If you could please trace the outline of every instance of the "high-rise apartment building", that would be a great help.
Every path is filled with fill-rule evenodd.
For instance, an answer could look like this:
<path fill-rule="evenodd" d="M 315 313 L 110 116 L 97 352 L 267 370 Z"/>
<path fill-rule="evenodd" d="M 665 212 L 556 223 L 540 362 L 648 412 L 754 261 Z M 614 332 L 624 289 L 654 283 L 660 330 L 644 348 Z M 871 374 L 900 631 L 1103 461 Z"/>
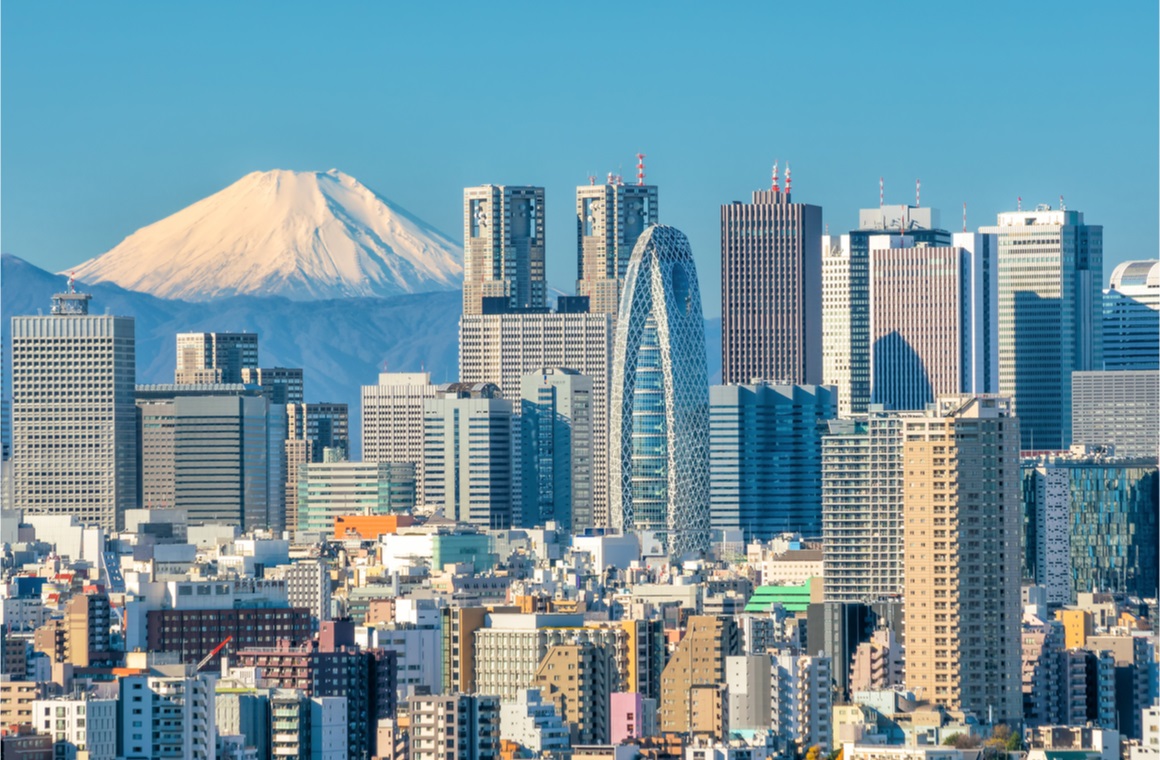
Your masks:
<path fill-rule="evenodd" d="M 119 678 L 120 697 L 117 725 L 120 735 L 117 744 L 117 757 L 129 760 L 145 760 L 162 757 L 179 757 L 194 760 L 213 760 L 216 756 L 216 731 L 214 705 L 214 675 L 208 673 L 192 674 L 183 665 L 153 667 L 148 675 L 130 675 Z"/>
<path fill-rule="evenodd" d="M 493 313 L 480 315 L 465 314 L 460 321 L 459 359 L 460 379 L 468 383 L 493 383 L 499 386 L 505 399 L 520 399 L 522 378 L 546 367 L 565 367 L 580 373 L 592 381 L 591 403 L 592 445 L 592 521 L 582 525 L 576 518 L 584 519 L 580 513 L 574 513 L 573 525 L 576 529 L 609 526 L 609 460 L 609 397 L 613 349 L 613 318 L 609 315 L 559 309 L 555 311 Z"/>
<path fill-rule="evenodd" d="M 254 333 L 230 333 L 206 332 L 202 333 L 178 333 L 176 340 L 176 360 L 175 383 L 182 384 L 225 383 L 243 383 L 243 369 L 258 369 L 258 335 Z"/>
<path fill-rule="evenodd" d="M 1116 456 L 1149 458 L 1154 461 L 1160 458 L 1160 370 L 1142 371 L 1107 371 L 1075 372 L 1072 377 L 1072 418 L 1073 444 L 1085 446 L 1111 446 Z"/>
<path fill-rule="evenodd" d="M 660 729 L 665 732 L 684 732 L 692 730 L 697 721 L 694 708 L 697 687 L 718 687 L 726 682 L 726 665 L 729 657 L 741 654 L 741 635 L 733 618 L 725 616 L 691 616 L 688 620 L 686 632 L 662 673 L 660 701 L 658 706 Z"/>
<path fill-rule="evenodd" d="M 74 760 L 80 756 L 89 760 L 115 760 L 117 756 L 118 723 L 117 718 L 118 700 L 109 698 L 98 698 L 89 693 L 33 701 L 32 724 L 36 732 L 54 737 L 54 748 L 53 757 L 63 760 Z"/>
<path fill-rule="evenodd" d="M 1022 524 L 1019 473 L 1019 424 L 1005 398 L 964 396 L 940 398 L 924 415 L 907 418 L 903 424 L 903 464 L 906 686 L 936 704 L 987 715 L 996 722 L 1016 723 L 1022 716 L 1020 625 L 1021 538 Z"/>
<path fill-rule="evenodd" d="M 696 270 L 687 237 L 675 228 L 655 225 L 642 234 L 631 257 L 617 321 L 612 380 L 610 439 L 610 513 L 612 526 L 627 531 L 655 531 L 668 552 L 677 556 L 709 548 L 709 439 L 708 390 L 703 318 Z"/>
<path fill-rule="evenodd" d="M 423 503 L 423 426 L 425 401 L 436 397 L 436 386 L 432 384 L 429 372 L 415 373 L 380 373 L 377 385 L 361 386 L 362 459 L 369 462 L 413 463 L 416 468 L 416 503 Z"/>
<path fill-rule="evenodd" d="M 269 710 L 271 727 L 269 736 L 270 756 L 277 758 L 309 758 L 313 760 L 348 760 L 347 732 L 348 722 L 346 697 L 309 697 L 296 689 L 274 689 L 269 698 Z"/>
<path fill-rule="evenodd" d="M 822 438 L 822 515 L 823 559 L 826 601 L 867 602 L 900 595 L 903 590 L 903 419 L 908 415 L 888 412 L 872 407 L 869 412 L 850 418 L 829 421 L 829 433 Z"/>
<path fill-rule="evenodd" d="M 500 699 L 494 696 L 455 693 L 444 695 L 416 695 L 407 699 L 407 708 L 410 718 L 410 760 L 500 760 Z"/>
<path fill-rule="evenodd" d="M 833 662 L 829 656 L 788 652 L 771 655 L 771 714 L 770 727 L 782 736 L 791 737 L 799 753 L 803 753 L 813 746 L 821 746 L 823 753 L 830 747 L 831 727 Z"/>
<path fill-rule="evenodd" d="M 592 421 L 593 406 L 592 379 L 568 368 L 545 368 L 540 371 L 526 375 L 521 379 L 521 404 L 522 522 L 529 527 L 554 520 L 575 533 L 593 525 L 593 436 Z"/>
<path fill-rule="evenodd" d="M 980 228 L 980 232 L 998 236 L 999 293 L 999 354 L 1000 394 L 1011 398 L 1022 432 L 1023 450 L 1057 450 L 1069 447 L 1072 439 L 1071 418 L 1072 371 L 1099 370 L 1102 366 L 1102 226 L 1085 224 L 1082 212 L 1039 206 L 1036 210 L 999 213 L 997 226 Z"/>
<path fill-rule="evenodd" d="M 278 404 L 304 404 L 304 373 L 302 368 L 288 368 L 284 367 L 258 368 L 242 366 L 239 382 L 246 384 L 254 384 L 270 389 L 272 402 Z"/>
<path fill-rule="evenodd" d="M 216 524 L 235 525 L 246 531 L 259 528 L 280 531 L 284 528 L 285 502 L 284 444 L 286 437 L 286 408 L 271 403 L 265 389 L 235 384 L 138 385 L 136 393 L 140 424 L 140 463 L 143 503 L 150 508 L 173 507 L 184 511 L 190 525 Z"/>
<path fill-rule="evenodd" d="M 90 295 L 75 292 L 70 285 L 69 292 L 54 295 L 50 315 L 12 317 L 12 417 L 11 506 L 28 514 L 72 515 L 82 522 L 113 530 L 123 528 L 124 511 L 138 507 L 136 438 L 135 377 L 135 330 L 133 318 L 89 314 Z"/>
<path fill-rule="evenodd" d="M 1148 598 L 1157 592 L 1160 532 L 1157 525 L 1160 508 L 1156 460 L 1111 457 L 1074 446 L 1072 454 L 1023 460 L 1023 497 L 1026 531 L 1026 567 L 1037 584 L 1046 587 L 1048 604 L 1073 604 L 1079 592 L 1104 592 Z"/>
<path fill-rule="evenodd" d="M 710 512 L 712 528 L 743 531 L 747 540 L 767 540 L 786 531 L 810 537 L 821 536 L 822 438 L 827 421 L 836 416 L 836 388 L 830 386 L 758 384 L 746 385 L 723 385 L 710 388 Z"/>
<path fill-rule="evenodd" d="M 605 744 L 610 741 L 610 697 L 617 689 L 619 678 L 611 647 L 592 641 L 580 640 L 573 643 L 551 645 L 537 667 L 533 683 L 547 701 L 553 703 L 568 726 L 571 744 L 578 745 Z"/>
<path fill-rule="evenodd" d="M 446 518 L 494 529 L 505 529 L 521 524 L 520 417 L 515 413 L 513 402 L 503 398 L 498 386 L 488 383 L 452 383 L 439 387 L 436 397 L 425 403 L 424 422 L 423 507 L 428 511 L 441 510 Z"/>
<path fill-rule="evenodd" d="M 578 257 L 577 295 L 589 297 L 591 312 L 616 316 L 623 282 L 631 254 L 637 240 L 647 227 L 658 222 L 658 193 L 656 185 L 626 185 L 610 175 L 608 183 L 600 185 L 577 186 L 576 201 Z"/>
<path fill-rule="evenodd" d="M 956 233 L 950 247 L 934 247 L 905 236 L 879 235 L 870 240 L 870 274 L 871 402 L 893 409 L 920 410 L 940 395 L 995 393 L 998 385 L 997 303 L 997 272 L 994 236 L 971 233 Z"/>
<path fill-rule="evenodd" d="M 885 235 L 905 235 L 915 242 L 941 247 L 951 246 L 951 234 L 939 228 L 939 215 L 936 209 L 906 205 L 883 205 L 876 208 L 859 210 L 859 228 L 845 235 L 823 237 L 823 297 L 823 382 L 839 386 L 839 413 L 843 416 L 867 411 L 871 394 L 870 353 L 870 240 Z"/>
<path fill-rule="evenodd" d="M 1103 369 L 1111 371 L 1160 370 L 1160 295 L 1160 261 L 1156 260 L 1122 262 L 1113 270 L 1108 288 L 1103 295 Z"/>
<path fill-rule="evenodd" d="M 485 299 L 495 299 L 511 308 L 543 308 L 546 304 L 544 221 L 544 191 L 543 187 L 483 185 L 464 189 L 464 314 L 483 314 Z"/>
<path fill-rule="evenodd" d="M 780 192 L 775 182 L 773 190 L 753 192 L 752 203 L 735 202 L 721 206 L 721 227 L 722 383 L 731 384 L 765 381 L 782 384 L 820 384 L 822 380 L 822 210 L 819 206 L 791 202 L 788 175 L 786 192 Z"/>

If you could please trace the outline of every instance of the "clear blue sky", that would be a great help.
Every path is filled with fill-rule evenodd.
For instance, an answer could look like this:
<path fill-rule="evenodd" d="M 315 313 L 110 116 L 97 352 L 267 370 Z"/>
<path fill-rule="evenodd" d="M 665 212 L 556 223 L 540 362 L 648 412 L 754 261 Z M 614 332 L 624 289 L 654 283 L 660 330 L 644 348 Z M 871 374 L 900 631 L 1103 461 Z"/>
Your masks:
<path fill-rule="evenodd" d="M 1155 2 L 955 3 L 542 3 L 61 3 L 12 0 L 0 10 L 2 248 L 48 269 L 62 269 L 107 250 L 134 231 L 260 168 L 342 169 L 457 239 L 461 236 L 461 187 L 484 183 L 538 184 L 548 189 L 549 282 L 571 289 L 575 274 L 574 186 L 613 169 L 632 176 L 635 152 L 646 152 L 648 180 L 659 185 L 661 220 L 687 231 L 698 259 L 707 316 L 719 313 L 719 205 L 766 186 L 773 158 L 792 163 L 796 200 L 820 204 L 832 232 L 854 227 L 858 208 L 876 205 L 879 175 L 885 177 L 887 202 L 912 202 L 915 178 L 922 178 L 922 202 L 942 209 L 944 227 L 959 229 L 962 201 L 968 202 L 970 227 L 991 223 L 1021 195 L 1025 205 L 1065 202 L 1104 227 L 1106 273 L 1120 260 L 1156 257 L 1158 217 L 1157 7 Z"/>

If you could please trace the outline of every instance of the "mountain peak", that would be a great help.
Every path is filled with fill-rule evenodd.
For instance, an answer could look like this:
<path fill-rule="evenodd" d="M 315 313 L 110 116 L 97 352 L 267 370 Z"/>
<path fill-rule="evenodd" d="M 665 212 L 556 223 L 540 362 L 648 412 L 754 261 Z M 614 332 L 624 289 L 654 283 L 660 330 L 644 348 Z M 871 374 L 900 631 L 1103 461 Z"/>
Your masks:
<path fill-rule="evenodd" d="M 340 170 L 300 171 L 279 169 L 249 173 L 228 187 L 130 235 L 111 250 L 74 268 L 77 278 L 90 283 L 108 282 L 161 297 L 200 301 L 241 294 L 285 297 L 294 300 L 315 300 L 353 296 L 382 296 L 459 288 L 463 272 L 461 247 L 441 233 Z"/>

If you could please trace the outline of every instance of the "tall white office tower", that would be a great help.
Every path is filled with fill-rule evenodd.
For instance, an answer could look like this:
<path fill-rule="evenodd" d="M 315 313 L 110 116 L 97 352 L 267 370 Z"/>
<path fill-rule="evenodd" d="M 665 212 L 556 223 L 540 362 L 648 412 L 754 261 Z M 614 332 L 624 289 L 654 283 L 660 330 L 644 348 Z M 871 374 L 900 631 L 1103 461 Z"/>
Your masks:
<path fill-rule="evenodd" d="M 436 397 L 436 386 L 432 384 L 429 373 L 380 373 L 378 385 L 361 386 L 362 456 L 364 462 L 412 463 L 415 467 L 416 489 L 416 504 L 423 504 L 423 426 L 425 401 Z"/>
<path fill-rule="evenodd" d="M 577 294 L 590 298 L 590 312 L 617 315 L 619 298 L 628 264 L 635 243 L 646 228 L 658 221 L 657 186 L 643 184 L 643 165 L 640 177 L 637 185 L 626 185 L 611 173 L 606 184 L 577 186 L 576 199 L 578 259 Z"/>
<path fill-rule="evenodd" d="M 505 399 L 520 399 L 522 377 L 546 367 L 568 367 L 592 380 L 593 491 L 592 522 L 582 525 L 573 521 L 576 529 L 609 526 L 608 448 L 609 444 L 609 390 L 611 383 L 613 320 L 612 315 L 562 310 L 541 312 L 516 312 L 475 315 L 464 314 L 460 322 L 459 355 L 459 377 L 464 383 L 493 383 L 499 386 Z M 561 298 L 565 310 L 577 299 Z"/>
<path fill-rule="evenodd" d="M 997 235 L 999 276 L 999 354 L 1000 394 L 1011 397 L 1021 430 L 1023 450 L 1059 450 L 1071 444 L 1071 396 L 1072 372 L 1102 369 L 1102 226 L 1085 224 L 1082 212 L 1039 206 L 1036 210 L 999 213 L 997 226 L 980 228 L 980 232 Z"/>
<path fill-rule="evenodd" d="M 138 506 L 137 480 L 135 384 L 135 326 L 133 318 L 89 314 L 90 295 L 75 292 L 70 282 L 69 292 L 54 295 L 50 315 L 12 317 L 12 506 L 29 514 L 75 515 L 80 521 L 114 531 L 123 528 L 124 512 Z"/>
<path fill-rule="evenodd" d="M 1104 342 L 1104 369 L 1110 371 L 1160 370 L 1160 288 L 1160 260 L 1125 261 L 1114 269 L 1110 278 L 1109 289 L 1104 292 L 1103 338 Z"/>
<path fill-rule="evenodd" d="M 520 422 L 512 401 L 504 399 L 498 387 L 489 383 L 452 383 L 438 387 L 436 396 L 424 404 L 424 505 L 428 511 L 442 510 L 444 517 L 490 529 L 506 529 L 521 524 L 521 500 L 519 428 Z"/>
<path fill-rule="evenodd" d="M 917 243 L 939 246 L 951 245 L 951 233 L 939 228 L 938 210 L 925 207 L 885 204 L 876 208 L 859 210 L 859 228 L 841 236 L 822 236 L 822 320 L 823 328 L 822 365 L 823 383 L 838 386 L 840 416 L 866 412 L 870 401 L 871 384 L 870 363 L 870 240 L 883 235 L 908 235 Z"/>
<path fill-rule="evenodd" d="M 996 393 L 998 388 L 997 295 L 996 243 L 994 236 L 975 233 L 955 233 L 951 246 L 934 246 L 905 235 L 883 235 L 870 238 L 870 273 L 871 403 L 884 405 L 887 409 L 922 410 L 939 395 Z"/>
<path fill-rule="evenodd" d="M 592 499 L 593 479 L 592 400 L 592 379 L 568 368 L 545 368 L 524 376 L 521 382 L 521 437 L 523 477 L 522 520 L 524 525 L 532 527 L 553 520 L 576 533 L 593 525 Z"/>
<path fill-rule="evenodd" d="M 540 187 L 483 185 L 464 189 L 464 256 L 465 264 L 463 314 L 479 314 L 484 312 L 486 303 L 501 304 L 510 308 L 543 308 L 546 303 L 544 224 L 544 189 Z"/>
<path fill-rule="evenodd" d="M 654 531 L 672 556 L 680 556 L 706 550 L 709 543 L 709 400 L 701 300 L 691 248 L 685 235 L 673 227 L 654 225 L 639 238 L 629 263 L 617 321 L 611 400 L 610 450 L 610 498 L 612 526 L 624 531 Z"/>

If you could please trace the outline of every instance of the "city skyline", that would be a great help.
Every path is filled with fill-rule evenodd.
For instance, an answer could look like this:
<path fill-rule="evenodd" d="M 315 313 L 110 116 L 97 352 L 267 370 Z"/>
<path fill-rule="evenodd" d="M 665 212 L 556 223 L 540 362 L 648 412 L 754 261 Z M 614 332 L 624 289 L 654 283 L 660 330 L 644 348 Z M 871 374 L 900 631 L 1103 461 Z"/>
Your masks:
<path fill-rule="evenodd" d="M 612 170 L 635 180 L 635 152 L 645 152 L 647 183 L 658 185 L 664 209 L 659 221 L 686 229 L 706 283 L 719 276 L 717 208 L 766 186 L 775 159 L 796 169 L 796 199 L 821 206 L 831 235 L 855 229 L 858 209 L 875 205 L 878 177 L 885 177 L 886 203 L 909 202 L 921 177 L 923 204 L 941 209 L 947 230 L 955 230 L 965 200 L 970 230 L 994 222 L 996 213 L 1064 200 L 1109 231 L 1104 279 L 1116 264 L 1154 251 L 1156 222 L 1156 101 L 1134 95 L 1155 81 L 1153 25 L 1136 8 L 1089 10 L 1077 5 L 1049 17 L 1033 9 L 1001 8 L 1004 28 L 1027 28 L 1023 44 L 981 58 L 948 57 L 916 67 L 911 46 L 892 46 L 888 40 L 936 30 L 949 48 L 985 44 L 996 21 L 994 12 L 947 19 L 933 11 L 885 14 L 851 6 L 831 20 L 802 9 L 740 13 L 654 15 L 625 51 L 655 62 L 656 74 L 643 89 L 630 78 L 602 76 L 620 63 L 582 53 L 603 43 L 598 21 L 567 11 L 500 14 L 491 20 L 467 8 L 440 21 L 439 36 L 419 25 L 412 9 L 310 18 L 296 8 L 274 20 L 258 5 L 237 10 L 228 29 L 182 9 L 151 8 L 131 15 L 79 9 L 50 23 L 35 6 L 6 7 L 3 85 L 6 135 L 3 250 L 58 272 L 100 254 L 133 232 L 259 168 L 343 169 L 456 239 L 462 188 L 489 182 L 545 186 L 548 287 L 572 292 L 574 187 Z M 519 87 L 537 104 L 521 130 L 455 73 L 469 64 L 472 47 L 456 45 L 478 31 L 536 61 Z M 980 116 L 917 132 L 891 117 L 887 95 L 897 77 L 908 108 L 935 111 L 971 101 L 986 106 L 975 113 L 1003 113 L 1002 129 L 979 129 Z M 350 35 L 343 55 L 286 60 L 280 39 L 297 39 L 308 27 L 312 34 Z M 1010 83 L 1049 77 L 1086 92 L 1082 113 L 1063 98 L 1037 100 L 1034 110 L 1022 106 L 1025 88 Z M 636 109 L 657 96 L 681 101 L 685 116 L 677 121 L 641 110 L 630 126 L 608 128 L 607 113 Z M 772 70 L 785 60 L 799 62 L 806 75 L 782 79 L 774 90 L 753 89 L 734 72 Z M 595 108 L 576 98 L 567 83 L 586 69 L 603 82 Z M 686 62 L 670 40 L 705 38 L 707 56 Z M 1043 63 L 1048 40 L 1084 54 Z M 1116 141 L 1104 140 L 1098 125 L 1112 113 L 1121 127 Z M 132 66 L 144 55 L 157 61 L 156 73 L 141 77 Z M 397 28 L 411 31 L 385 47 L 374 34 Z M 706 316 L 720 313 L 716 288 L 706 289 Z M 354 117 L 335 119 L 333 114 L 350 102 L 360 103 Z M 516 85 L 500 64 L 495 85 Z M 858 79 L 867 59 L 882 73 Z M 465 127 L 461 112 L 479 113 Z"/>

